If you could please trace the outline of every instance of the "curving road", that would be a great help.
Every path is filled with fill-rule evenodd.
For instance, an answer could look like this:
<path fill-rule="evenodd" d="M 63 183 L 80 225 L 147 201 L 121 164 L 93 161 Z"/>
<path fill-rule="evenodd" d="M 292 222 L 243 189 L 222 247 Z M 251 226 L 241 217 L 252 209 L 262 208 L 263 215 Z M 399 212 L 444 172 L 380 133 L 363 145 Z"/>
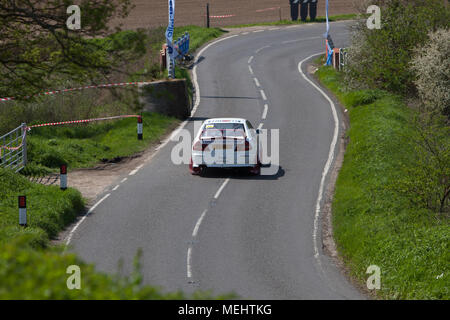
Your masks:
<path fill-rule="evenodd" d="M 188 293 L 198 289 L 210 290 L 214 293 L 234 292 L 244 298 L 261 299 L 357 299 L 364 298 L 345 278 L 322 251 L 320 243 L 320 225 L 315 214 L 323 173 L 329 159 L 330 147 L 335 137 L 335 121 L 329 101 L 305 79 L 299 71 L 299 62 L 323 50 L 324 25 L 314 24 L 299 26 L 267 29 L 259 32 L 242 32 L 207 46 L 199 54 L 199 60 L 194 72 L 198 78 L 199 103 L 194 116 L 185 123 L 185 128 L 193 134 L 195 121 L 213 117 L 244 117 L 263 129 L 280 129 L 280 169 L 276 175 L 253 177 L 214 170 L 206 177 L 190 176 L 187 165 L 174 165 L 171 160 L 171 153 L 176 142 L 170 141 L 162 146 L 154 158 L 122 180 L 119 187 L 106 192 L 99 203 L 69 236 L 70 247 L 88 262 L 95 263 L 100 270 L 116 273 L 120 258 L 124 263 L 124 272 L 131 271 L 133 258 L 140 247 L 143 251 L 142 269 L 146 283 L 159 286 L 168 291 L 180 289 Z M 338 46 L 346 46 L 348 39 L 348 23 L 342 22 L 331 25 L 334 43 Z"/>

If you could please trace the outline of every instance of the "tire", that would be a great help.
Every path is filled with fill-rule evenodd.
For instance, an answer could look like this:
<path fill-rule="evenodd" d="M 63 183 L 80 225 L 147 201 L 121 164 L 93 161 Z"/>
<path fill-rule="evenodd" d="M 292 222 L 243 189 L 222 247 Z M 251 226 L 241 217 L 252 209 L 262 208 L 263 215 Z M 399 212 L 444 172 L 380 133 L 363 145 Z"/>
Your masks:
<path fill-rule="evenodd" d="M 259 176 L 261 173 L 261 163 L 259 159 L 259 158 L 258 156 L 257 164 L 253 167 L 249 169 L 249 173 L 252 175 Z"/>

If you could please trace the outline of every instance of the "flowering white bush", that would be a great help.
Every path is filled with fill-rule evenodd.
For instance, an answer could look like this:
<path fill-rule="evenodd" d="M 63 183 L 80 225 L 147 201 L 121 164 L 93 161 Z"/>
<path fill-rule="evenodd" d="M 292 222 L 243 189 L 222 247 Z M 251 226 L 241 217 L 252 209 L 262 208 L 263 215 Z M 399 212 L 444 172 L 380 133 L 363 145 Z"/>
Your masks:
<path fill-rule="evenodd" d="M 441 29 L 435 32 L 429 33 L 429 39 L 425 46 L 417 50 L 416 54 L 411 63 L 411 67 L 417 76 L 415 82 L 419 95 L 428 111 L 437 111 L 450 117 L 450 30 Z"/>

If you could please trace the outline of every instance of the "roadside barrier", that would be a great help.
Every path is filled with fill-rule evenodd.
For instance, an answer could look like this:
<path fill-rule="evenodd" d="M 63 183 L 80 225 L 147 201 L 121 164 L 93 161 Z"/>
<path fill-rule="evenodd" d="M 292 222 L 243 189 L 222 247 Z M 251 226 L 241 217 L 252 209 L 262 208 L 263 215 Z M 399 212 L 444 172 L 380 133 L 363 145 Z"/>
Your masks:
<path fill-rule="evenodd" d="M 26 138 L 27 132 L 34 128 L 72 124 L 91 123 L 91 122 L 130 118 L 137 118 L 137 134 L 138 140 L 143 140 L 143 117 L 140 115 L 121 115 L 119 116 L 115 116 L 99 118 L 79 120 L 45 123 L 28 126 L 24 123 L 19 127 L 13 130 L 0 138 L 0 167 L 9 168 L 13 169 L 16 172 L 20 171 L 27 163 L 27 151 Z M 19 137 L 19 131 L 23 132 Z M 6 149 L 6 152 L 2 151 Z"/>
<path fill-rule="evenodd" d="M 33 128 L 43 127 L 48 126 L 56 126 L 70 124 L 88 123 L 90 122 L 101 121 L 118 119 L 123 118 L 141 118 L 141 116 L 139 115 L 121 115 L 119 116 L 115 116 L 99 118 L 80 120 L 67 121 L 59 122 L 53 122 L 49 123 L 39 124 L 28 126 L 27 127 L 27 131 L 29 131 Z"/>
<path fill-rule="evenodd" d="M 208 2 L 206 5 L 206 14 L 204 15 L 206 18 L 206 25 L 208 29 L 210 26 L 210 19 L 224 19 L 234 17 L 238 15 L 234 14 L 213 15 L 210 14 L 210 6 Z M 282 18 L 281 13 L 282 7 L 280 6 L 276 6 L 278 7 L 272 7 L 260 9 L 255 10 L 254 12 L 258 13 L 262 13 L 272 11 L 279 11 L 279 19 L 281 22 Z"/>
<path fill-rule="evenodd" d="M 26 137 L 27 127 L 25 123 L 21 123 L 23 124 L 6 134 L 0 137 L 0 167 L 12 169 L 16 172 L 20 171 L 27 163 L 27 150 Z"/>

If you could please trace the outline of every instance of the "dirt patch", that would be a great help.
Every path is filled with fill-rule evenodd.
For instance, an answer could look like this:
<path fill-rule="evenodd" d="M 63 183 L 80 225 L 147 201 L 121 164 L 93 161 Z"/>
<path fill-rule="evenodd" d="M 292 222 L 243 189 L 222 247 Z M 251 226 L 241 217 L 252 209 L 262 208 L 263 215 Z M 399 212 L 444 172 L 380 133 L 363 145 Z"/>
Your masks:
<path fill-rule="evenodd" d="M 87 201 L 87 207 L 91 206 L 97 197 L 106 191 L 109 187 L 113 187 L 115 183 L 119 183 L 120 179 L 127 175 L 137 167 L 150 161 L 156 152 L 159 145 L 170 136 L 175 128 L 180 124 L 177 122 L 170 126 L 164 136 L 161 137 L 161 140 L 150 144 L 146 150 L 129 157 L 118 158 L 99 164 L 92 168 L 82 169 L 78 169 L 68 172 L 68 187 L 76 188 L 80 191 L 82 195 Z M 54 185 L 59 186 L 60 182 L 59 178 L 59 174 L 51 174 L 51 175 L 39 178 L 30 178 L 31 181 L 47 185 Z"/>
<path fill-rule="evenodd" d="M 191 25 L 206 26 L 206 3 L 209 2 L 210 6 L 210 16 L 216 16 L 231 15 L 230 17 L 220 18 L 212 18 L 210 23 L 212 27 L 221 27 L 233 25 L 267 22 L 272 22 L 280 20 L 290 19 L 290 8 L 288 0 L 249 0 L 245 1 L 239 0 L 211 0 L 207 1 L 201 0 L 177 0 L 175 10 L 175 20 L 176 26 Z M 168 1 L 131 0 L 135 7 L 130 14 L 125 20 L 121 21 L 125 29 L 150 28 L 162 26 L 167 26 L 168 18 Z M 329 5 L 329 15 L 356 13 L 355 4 L 362 1 L 354 0 L 332 0 Z M 325 0 L 318 0 L 318 16 L 325 16 Z"/>

